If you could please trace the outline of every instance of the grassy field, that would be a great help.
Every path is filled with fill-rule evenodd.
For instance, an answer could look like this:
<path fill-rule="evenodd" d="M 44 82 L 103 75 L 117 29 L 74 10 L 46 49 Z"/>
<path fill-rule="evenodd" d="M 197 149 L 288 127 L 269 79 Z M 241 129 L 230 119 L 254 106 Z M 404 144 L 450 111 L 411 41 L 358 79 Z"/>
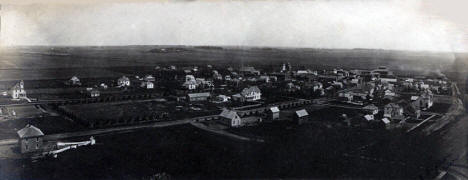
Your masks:
<path fill-rule="evenodd" d="M 108 71 L 102 68 L 117 67 L 153 67 L 157 65 L 183 65 L 189 63 L 193 65 L 204 65 L 208 64 L 219 65 L 228 65 L 236 67 L 240 66 L 242 61 L 245 65 L 255 65 L 262 69 L 274 67 L 279 68 L 280 62 L 290 62 L 294 67 L 299 64 L 313 68 L 323 68 L 337 66 L 347 68 L 367 68 L 372 69 L 382 65 L 385 65 L 397 71 L 415 70 L 424 72 L 428 69 L 437 69 L 446 70 L 452 68 L 451 63 L 446 63 L 454 61 L 453 54 L 447 53 L 414 52 L 358 49 L 349 50 L 337 49 L 293 49 L 285 48 L 221 47 L 216 48 L 179 46 L 182 51 L 169 51 L 164 53 L 151 50 L 171 47 L 167 46 L 125 46 L 103 47 L 54 47 L 36 46 L 34 47 L 14 47 L 2 49 L 0 55 L 0 76 L 3 80 L 34 79 L 43 79 L 66 78 L 76 75 L 83 77 L 102 77 L 114 75 L 115 72 Z"/>

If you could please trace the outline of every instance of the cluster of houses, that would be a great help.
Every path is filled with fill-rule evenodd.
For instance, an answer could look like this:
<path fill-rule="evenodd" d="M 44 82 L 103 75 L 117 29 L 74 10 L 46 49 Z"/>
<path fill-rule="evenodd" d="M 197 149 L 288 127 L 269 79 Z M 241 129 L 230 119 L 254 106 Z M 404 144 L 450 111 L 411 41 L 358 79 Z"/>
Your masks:
<path fill-rule="evenodd" d="M 450 90 L 450 83 L 444 78 L 427 79 L 423 78 L 403 78 L 395 76 L 392 71 L 383 66 L 373 70 L 346 70 L 337 68 L 330 70 L 319 71 L 307 69 L 293 70 L 290 63 L 284 63 L 280 68 L 273 72 L 264 72 L 252 66 L 243 66 L 237 69 L 230 67 L 217 71 L 213 66 L 209 65 L 205 68 L 194 67 L 178 69 L 175 65 L 164 69 L 158 66 L 155 71 L 170 71 L 175 73 L 161 73 L 171 75 L 171 83 L 177 84 L 177 87 L 165 87 L 168 81 L 158 81 L 158 85 L 167 89 L 179 89 L 175 95 L 179 98 L 185 99 L 189 102 L 199 102 L 208 101 L 217 103 L 236 102 L 262 102 L 262 89 L 276 90 L 286 96 L 296 95 L 306 98 L 325 97 L 329 100 L 333 100 L 343 103 L 360 106 L 364 113 L 363 118 L 368 121 L 378 120 L 384 122 L 399 121 L 410 118 L 419 119 L 422 111 L 430 109 L 434 103 L 434 94 L 443 93 Z M 108 89 L 110 84 L 115 88 L 125 89 L 130 88 L 155 89 L 156 77 L 150 74 L 143 77 L 136 76 L 132 77 L 123 76 L 108 84 L 104 83 L 86 88 L 87 95 L 93 98 L 101 96 L 103 90 Z M 233 127 L 242 126 L 262 122 L 266 117 L 239 117 L 234 110 L 224 110 L 220 116 L 230 120 L 226 123 Z M 24 82 L 20 81 L 11 88 L 10 92 L 12 99 L 19 99 L 26 98 L 26 92 L 24 88 Z M 73 76 L 64 83 L 68 86 L 84 86 L 77 76 Z M 302 117 L 309 116 L 307 110 L 295 112 L 300 125 Z M 279 113 L 279 108 L 271 107 L 272 114 Z"/>
<path fill-rule="evenodd" d="M 280 109 L 276 106 L 271 107 L 267 108 L 267 112 L 262 115 L 240 116 L 237 110 L 228 109 L 224 109 L 219 115 L 220 119 L 219 120 L 220 123 L 226 125 L 226 126 L 235 128 L 240 127 L 257 125 L 261 123 L 270 122 L 288 119 L 286 118 L 280 118 Z M 304 124 L 310 122 L 309 114 L 306 109 L 301 109 L 294 112 L 293 116 L 292 121 L 297 124 Z"/>

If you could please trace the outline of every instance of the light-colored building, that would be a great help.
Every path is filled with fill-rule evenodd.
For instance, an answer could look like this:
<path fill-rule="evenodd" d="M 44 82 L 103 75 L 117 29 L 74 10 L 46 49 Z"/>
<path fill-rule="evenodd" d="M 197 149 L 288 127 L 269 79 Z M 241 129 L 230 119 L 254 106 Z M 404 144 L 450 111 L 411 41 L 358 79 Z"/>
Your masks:
<path fill-rule="evenodd" d="M 13 99 L 17 100 L 22 98 L 26 98 L 27 96 L 26 97 L 26 92 L 24 88 L 24 81 L 21 80 L 21 81 L 17 83 L 12 87 L 10 91 Z"/>
<path fill-rule="evenodd" d="M 400 119 L 400 120 L 404 118 L 403 111 L 403 107 L 402 107 L 399 105 L 394 103 L 390 103 L 384 106 L 384 114 L 383 116 L 388 118 L 395 119 Z"/>
<path fill-rule="evenodd" d="M 154 89 L 154 83 L 151 81 L 144 81 L 141 83 L 141 87 L 143 88 L 150 89 Z"/>
<path fill-rule="evenodd" d="M 190 93 L 187 95 L 187 99 L 191 102 L 200 101 L 207 101 L 210 96 L 210 93 L 209 92 L 206 92 L 202 93 Z"/>
<path fill-rule="evenodd" d="M 68 82 L 69 82 L 70 85 L 74 85 L 79 86 L 81 85 L 81 81 L 80 80 L 77 76 L 74 76 L 70 78 Z"/>
<path fill-rule="evenodd" d="M 367 112 L 368 113 L 372 114 L 373 115 L 378 114 L 379 110 L 379 108 L 373 104 L 370 104 L 368 105 L 364 107 L 363 106 L 363 110 Z"/>
<path fill-rule="evenodd" d="M 130 86 L 130 79 L 128 77 L 124 76 L 122 76 L 122 77 L 118 79 L 117 84 L 119 87 L 126 87 Z"/>
<path fill-rule="evenodd" d="M 100 91 L 96 89 L 91 89 L 93 90 L 88 91 L 89 96 L 93 98 L 95 97 L 99 97 L 100 95 Z"/>
<path fill-rule="evenodd" d="M 302 110 L 295 111 L 294 117 L 294 121 L 298 124 L 303 124 L 308 122 L 309 120 L 309 116 L 308 112 L 304 109 L 300 109 Z"/>
<path fill-rule="evenodd" d="M 270 120 L 278 120 L 280 116 L 280 111 L 278 107 L 274 106 L 275 107 L 270 107 L 268 112 Z"/>
<path fill-rule="evenodd" d="M 220 122 L 231 127 L 239 127 L 243 124 L 241 124 L 241 119 L 237 112 L 232 110 L 224 109 L 219 116 L 220 116 Z"/>
<path fill-rule="evenodd" d="M 231 97 L 224 95 L 218 95 L 216 99 L 218 100 L 216 101 L 223 102 L 228 102 L 231 98 Z"/>
<path fill-rule="evenodd" d="M 238 95 L 233 95 L 233 99 L 239 101 L 256 101 L 261 99 L 261 93 L 260 89 L 256 86 L 250 86 L 252 87 L 244 88 L 240 94 Z"/>
<path fill-rule="evenodd" d="M 154 76 L 150 75 L 146 75 L 143 80 L 149 82 L 154 82 L 156 80 Z"/>
<path fill-rule="evenodd" d="M 197 88 L 198 84 L 197 81 L 193 75 L 186 75 L 185 80 L 185 82 L 181 85 L 184 87 L 189 90 L 193 90 Z"/>

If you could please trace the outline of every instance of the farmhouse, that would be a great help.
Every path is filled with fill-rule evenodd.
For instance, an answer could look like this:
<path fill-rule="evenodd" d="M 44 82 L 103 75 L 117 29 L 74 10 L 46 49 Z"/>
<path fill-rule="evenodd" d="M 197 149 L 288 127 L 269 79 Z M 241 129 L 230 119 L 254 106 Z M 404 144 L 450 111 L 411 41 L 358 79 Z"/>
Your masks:
<path fill-rule="evenodd" d="M 100 95 L 100 91 L 96 89 L 92 89 L 88 91 L 88 93 L 89 97 L 95 98 L 93 97 L 99 97 Z"/>
<path fill-rule="evenodd" d="M 189 90 L 193 90 L 197 88 L 197 84 L 198 85 L 196 80 L 194 76 L 192 75 L 186 75 L 185 80 L 185 82 L 181 85 L 184 87 Z"/>
<path fill-rule="evenodd" d="M 24 89 L 24 83 L 21 79 L 21 81 L 17 83 L 12 87 L 10 91 L 11 91 L 11 94 L 13 99 L 17 99 L 26 98 L 26 91 Z"/>
<path fill-rule="evenodd" d="M 237 100 L 238 101 L 244 102 L 245 101 L 256 101 L 261 99 L 261 93 L 260 89 L 256 86 L 250 86 L 252 87 L 244 88 L 241 93 L 237 95 L 233 95 L 233 99 Z"/>
<path fill-rule="evenodd" d="M 237 112 L 232 110 L 224 109 L 219 116 L 220 116 L 220 122 L 231 127 L 240 127 L 241 125 L 241 119 Z"/>
<path fill-rule="evenodd" d="M 404 118 L 403 111 L 403 107 L 402 107 L 399 105 L 394 103 L 390 103 L 386 105 L 385 104 L 384 111 L 384 115 L 382 116 L 393 119 L 400 120 Z"/>
<path fill-rule="evenodd" d="M 141 87 L 144 88 L 149 89 L 153 89 L 154 87 L 154 83 L 151 81 L 144 81 L 141 83 Z"/>
<path fill-rule="evenodd" d="M 122 77 L 118 79 L 117 84 L 119 87 L 126 87 L 130 86 L 130 79 L 128 77 L 124 76 L 122 76 Z"/>
<path fill-rule="evenodd" d="M 76 86 L 80 86 L 81 84 L 80 79 L 76 76 L 71 77 L 68 81 L 68 84 L 71 85 Z"/>
<path fill-rule="evenodd" d="M 41 130 L 34 126 L 29 124 L 17 132 L 19 139 L 19 144 L 21 149 L 21 153 L 26 153 L 39 151 L 42 148 L 43 144 L 43 138 L 44 134 Z"/>

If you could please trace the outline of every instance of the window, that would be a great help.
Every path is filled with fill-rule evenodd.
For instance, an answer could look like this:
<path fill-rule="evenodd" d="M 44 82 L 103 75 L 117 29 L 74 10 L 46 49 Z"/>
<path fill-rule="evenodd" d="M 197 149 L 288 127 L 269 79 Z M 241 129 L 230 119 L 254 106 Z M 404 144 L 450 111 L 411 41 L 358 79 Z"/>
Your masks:
<path fill-rule="evenodd" d="M 36 149 L 39 149 L 39 145 L 40 144 L 36 143 Z"/>

